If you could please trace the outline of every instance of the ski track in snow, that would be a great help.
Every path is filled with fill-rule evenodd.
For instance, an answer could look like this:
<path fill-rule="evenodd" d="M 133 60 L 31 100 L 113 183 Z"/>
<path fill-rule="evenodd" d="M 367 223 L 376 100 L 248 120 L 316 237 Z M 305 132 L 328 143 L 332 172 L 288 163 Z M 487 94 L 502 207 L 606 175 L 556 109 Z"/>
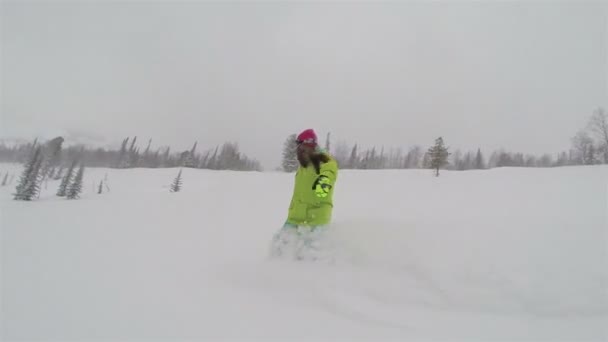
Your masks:
<path fill-rule="evenodd" d="M 0 212 L 2 259 L 2 340 L 197 340 L 201 339 L 368 340 L 608 340 L 608 166 L 545 169 L 499 169 L 483 171 L 445 172 L 437 179 L 426 170 L 390 171 L 342 171 L 337 183 L 334 222 L 326 239 L 335 246 L 333 261 L 303 262 L 269 259 L 267 254 L 271 237 L 283 223 L 292 188 L 293 174 L 220 172 L 184 169 L 184 191 L 170 195 L 167 189 L 178 169 L 86 169 L 83 199 L 71 202 L 54 196 L 57 184 L 51 180 L 35 203 L 11 201 L 14 185 L 0 188 Z M 94 184 L 107 175 L 111 193 L 96 195 Z M 20 171 L 19 166 L 0 164 L 0 170 Z"/>

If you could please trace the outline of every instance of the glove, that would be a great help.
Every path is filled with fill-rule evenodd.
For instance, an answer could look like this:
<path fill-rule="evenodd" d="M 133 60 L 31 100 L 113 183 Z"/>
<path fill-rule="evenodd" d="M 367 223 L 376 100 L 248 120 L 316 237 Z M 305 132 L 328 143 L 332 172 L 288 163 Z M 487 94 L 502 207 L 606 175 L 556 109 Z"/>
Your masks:
<path fill-rule="evenodd" d="M 312 190 L 316 192 L 315 193 L 317 197 L 324 198 L 328 196 L 330 191 L 331 191 L 332 187 L 330 179 L 326 176 L 321 175 L 317 178 L 313 185 Z"/>

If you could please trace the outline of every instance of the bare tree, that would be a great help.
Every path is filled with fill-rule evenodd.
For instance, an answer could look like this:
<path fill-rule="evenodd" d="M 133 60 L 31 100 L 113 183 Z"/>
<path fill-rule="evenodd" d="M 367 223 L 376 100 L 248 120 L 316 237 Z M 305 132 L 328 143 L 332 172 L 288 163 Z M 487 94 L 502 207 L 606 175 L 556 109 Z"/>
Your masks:
<path fill-rule="evenodd" d="M 608 116 L 607 111 L 600 107 L 595 110 L 588 124 L 589 128 L 594 134 L 598 140 L 598 147 L 601 151 L 599 152 L 602 154 L 604 163 L 608 163 Z"/>
<path fill-rule="evenodd" d="M 284 143 L 282 157 L 282 170 L 285 172 L 293 172 L 297 170 L 299 165 L 297 158 L 297 150 L 298 146 L 296 140 L 297 137 L 296 134 L 290 134 L 286 139 Z"/>
<path fill-rule="evenodd" d="M 428 168 L 422 165 L 423 164 L 421 160 L 423 156 L 422 148 L 421 147 L 416 145 L 410 148 L 405 158 L 404 165 L 403 167 L 408 169 L 413 168 L 422 168 L 420 167 Z"/>
<path fill-rule="evenodd" d="M 462 152 L 459 150 L 457 150 L 451 154 L 452 159 L 449 168 L 455 170 L 464 170 L 464 167 L 462 157 Z"/>
<path fill-rule="evenodd" d="M 348 146 L 345 142 L 341 141 L 339 141 L 336 145 L 334 149 L 334 157 L 341 168 L 345 168 L 348 163 L 349 155 L 349 150 Z"/>
<path fill-rule="evenodd" d="M 579 131 L 576 136 L 572 138 L 572 142 L 573 148 L 575 152 L 575 163 L 579 165 L 585 165 L 589 163 L 588 156 L 589 158 L 589 150 L 592 149 L 593 141 L 589 136 L 586 131 Z"/>

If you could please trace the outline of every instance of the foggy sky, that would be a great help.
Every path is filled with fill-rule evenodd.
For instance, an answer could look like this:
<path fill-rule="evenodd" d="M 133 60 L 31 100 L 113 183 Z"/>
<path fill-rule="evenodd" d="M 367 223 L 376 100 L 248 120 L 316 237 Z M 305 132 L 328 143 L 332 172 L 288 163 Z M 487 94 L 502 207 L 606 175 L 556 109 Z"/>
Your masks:
<path fill-rule="evenodd" d="M 149 2 L 44 3 L 3 1 L 1 5 L 0 137 L 49 137 L 59 134 L 100 144 L 118 145 L 123 137 L 137 135 L 143 140 L 153 138 L 153 144 L 186 149 L 196 140 L 204 148 L 229 140 L 239 142 L 242 150 L 271 169 L 279 164 L 282 143 L 288 134 L 313 127 L 323 136 L 330 130 L 334 139 L 362 145 L 392 146 L 429 145 L 440 134 L 453 149 L 499 148 L 532 153 L 556 152 L 567 149 L 572 137 L 598 105 L 608 107 L 608 7 L 605 2 L 554 2 L 452 3 L 447 2 L 337 3 L 315 3 L 275 2 L 257 3 Z"/>

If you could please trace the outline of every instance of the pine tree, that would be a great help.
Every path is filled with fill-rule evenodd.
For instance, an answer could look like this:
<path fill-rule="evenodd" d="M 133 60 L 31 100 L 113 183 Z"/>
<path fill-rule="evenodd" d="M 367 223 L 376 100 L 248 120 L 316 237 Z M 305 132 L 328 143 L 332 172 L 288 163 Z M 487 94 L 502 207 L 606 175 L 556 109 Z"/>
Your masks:
<path fill-rule="evenodd" d="M 32 173 L 29 181 L 23 192 L 23 196 L 22 200 L 30 201 L 39 195 L 40 189 L 41 184 L 43 179 L 42 170 L 43 165 L 44 161 L 42 154 L 41 154 L 37 161 L 35 165 L 34 171 Z"/>
<path fill-rule="evenodd" d="M 7 182 L 9 174 L 8 171 L 5 175 L 1 184 L 1 186 L 6 186 L 7 184 Z"/>
<path fill-rule="evenodd" d="M 69 185 L 71 182 L 74 170 L 77 164 L 77 160 L 75 158 L 72 163 L 68 169 L 61 182 L 57 193 L 56 195 L 60 197 L 62 197 L 66 196 Z"/>
<path fill-rule="evenodd" d="M 181 189 L 182 185 L 182 181 L 181 174 L 182 176 L 182 171 L 181 168 L 178 174 L 174 180 L 170 188 L 170 192 L 179 192 Z"/>
<path fill-rule="evenodd" d="M 148 157 L 147 156 L 149 155 L 151 146 L 152 139 L 149 139 L 149 141 L 146 148 L 144 152 L 144 156 Z"/>
<path fill-rule="evenodd" d="M 81 163 L 78 171 L 74 179 L 69 185 L 67 190 L 66 197 L 69 199 L 76 199 L 80 197 L 80 193 L 82 192 L 83 181 L 84 169 L 84 164 Z"/>
<path fill-rule="evenodd" d="M 56 171 L 53 177 L 54 180 L 58 180 L 62 178 L 63 171 L 64 169 L 63 165 L 60 165 L 59 169 Z"/>
<path fill-rule="evenodd" d="M 218 168 L 218 153 L 219 147 L 216 146 L 216 147 L 213 154 L 210 159 L 209 159 L 207 168 L 213 170 L 217 170 Z"/>
<path fill-rule="evenodd" d="M 297 137 L 296 133 L 288 136 L 284 143 L 283 151 L 282 156 L 282 168 L 284 172 L 293 172 L 297 170 L 299 163 L 297 157 L 297 150 L 298 146 L 296 141 Z"/>
<path fill-rule="evenodd" d="M 129 153 L 132 154 L 136 151 L 136 145 L 135 145 L 137 140 L 137 136 L 135 136 L 132 141 L 129 149 Z"/>
<path fill-rule="evenodd" d="M 183 166 L 186 167 L 193 168 L 197 166 L 198 162 L 195 157 L 196 150 L 197 146 L 197 142 L 195 142 L 191 150 L 186 152 L 186 154 L 183 162 Z"/>
<path fill-rule="evenodd" d="M 439 176 L 439 169 L 446 165 L 448 162 L 448 157 L 450 154 L 447 147 L 444 146 L 444 142 L 441 136 L 435 140 L 435 145 L 428 150 L 428 154 L 430 159 L 430 168 L 434 169 L 437 177 Z"/>
<path fill-rule="evenodd" d="M 120 148 L 118 159 L 116 163 L 116 167 L 119 168 L 126 168 L 127 166 L 127 145 L 129 140 L 129 136 L 123 140 L 123 141 L 121 145 L 121 150 Z"/>
<path fill-rule="evenodd" d="M 14 200 L 23 200 L 30 201 L 37 195 L 40 188 L 40 173 L 43 161 L 42 150 L 39 145 L 35 150 L 30 159 L 26 165 L 16 189 L 14 196 Z"/>
<path fill-rule="evenodd" d="M 166 148 L 163 155 L 161 165 L 163 167 L 168 167 L 170 163 L 170 147 L 166 147 Z"/>
<path fill-rule="evenodd" d="M 485 163 L 481 152 L 479 148 L 478 149 L 475 160 L 475 169 L 485 169 Z"/>

